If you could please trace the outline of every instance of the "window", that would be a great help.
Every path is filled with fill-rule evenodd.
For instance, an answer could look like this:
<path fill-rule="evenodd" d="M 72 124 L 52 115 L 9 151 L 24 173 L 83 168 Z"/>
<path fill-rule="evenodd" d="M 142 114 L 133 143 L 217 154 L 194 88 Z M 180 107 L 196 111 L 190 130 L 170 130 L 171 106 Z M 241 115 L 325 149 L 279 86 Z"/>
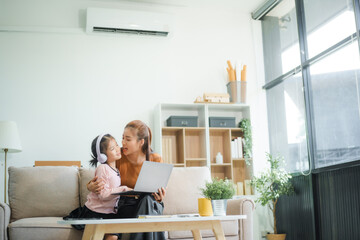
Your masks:
<path fill-rule="evenodd" d="M 360 71 L 359 54 L 357 42 L 354 42 L 349 45 L 328 56 L 310 67 L 310 83 L 311 81 L 315 131 L 315 167 L 317 168 L 335 164 L 347 162 L 360 159 L 360 104 L 359 100 L 360 86 Z"/>
<path fill-rule="evenodd" d="M 301 74 L 297 74 L 267 91 L 267 100 L 269 116 L 269 126 L 270 146 L 270 150 L 272 154 L 284 156 L 286 164 L 286 169 L 291 172 L 303 172 L 309 170 L 307 147 L 307 143 L 305 123 L 305 113 L 303 89 Z"/>
<path fill-rule="evenodd" d="M 264 16 L 262 21 L 265 69 L 270 135 L 270 149 L 273 154 L 279 153 L 284 156 L 287 162 L 287 168 L 292 172 L 301 172 L 309 169 L 309 159 L 315 159 L 312 167 L 319 168 L 351 161 L 360 160 L 360 69 L 359 46 L 356 34 L 356 25 L 353 2 L 348 0 L 284 0 Z M 300 11 L 303 15 L 297 16 Z"/>
<path fill-rule="evenodd" d="M 305 0 L 304 3 L 305 17 L 307 36 L 307 40 L 309 59 L 339 42 L 352 34 L 356 32 L 354 13 L 352 6 L 352 2 L 345 0 Z"/>

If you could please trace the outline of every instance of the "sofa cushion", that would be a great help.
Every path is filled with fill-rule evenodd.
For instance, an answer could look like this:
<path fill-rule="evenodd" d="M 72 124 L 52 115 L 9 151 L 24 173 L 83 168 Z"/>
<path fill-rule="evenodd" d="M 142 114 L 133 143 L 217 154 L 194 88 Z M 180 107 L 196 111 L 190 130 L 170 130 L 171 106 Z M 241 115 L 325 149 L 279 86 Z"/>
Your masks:
<path fill-rule="evenodd" d="M 221 224 L 223 228 L 224 234 L 226 236 L 238 235 L 239 228 L 238 221 L 236 220 L 233 220 L 229 221 L 222 221 Z M 191 231 L 170 231 L 169 234 L 169 239 L 186 238 L 190 238 L 193 236 Z M 213 237 L 214 235 L 213 231 L 211 230 L 201 230 L 201 236 L 204 237 Z"/>
<path fill-rule="evenodd" d="M 79 173 L 80 171 L 80 198 L 81 206 L 83 206 L 87 200 L 87 196 L 89 192 L 87 188 L 87 184 L 90 180 L 94 178 L 95 174 L 95 168 L 85 169 L 87 168 L 80 168 Z"/>
<path fill-rule="evenodd" d="M 206 181 L 210 181 L 211 179 L 209 168 L 205 167 L 190 167 L 186 168 L 181 167 L 177 168 L 174 168 L 170 177 L 167 187 L 166 195 L 164 199 L 164 214 L 171 214 L 198 213 L 198 198 L 202 197 L 200 189 L 205 186 Z"/>
<path fill-rule="evenodd" d="M 10 220 L 10 211 L 11 213 L 10 207 L 5 203 L 1 203 L 0 201 L 0 240 L 7 240 L 7 227 Z"/>
<path fill-rule="evenodd" d="M 81 240 L 83 231 L 79 231 L 71 227 L 71 225 L 65 225 L 57 224 L 57 220 L 58 221 L 63 219 L 60 217 L 39 217 L 35 218 L 26 218 L 15 221 L 9 224 L 9 235 L 10 239 L 15 239 L 38 240 L 47 240 L 51 239 L 64 240 Z"/>
<path fill-rule="evenodd" d="M 37 217 L 59 217 L 66 216 L 71 211 L 79 206 L 79 192 L 78 167 L 46 166 L 41 167 L 24 167 L 20 168 L 14 167 L 9 167 L 9 201 L 11 209 L 11 221 L 24 218 Z"/>

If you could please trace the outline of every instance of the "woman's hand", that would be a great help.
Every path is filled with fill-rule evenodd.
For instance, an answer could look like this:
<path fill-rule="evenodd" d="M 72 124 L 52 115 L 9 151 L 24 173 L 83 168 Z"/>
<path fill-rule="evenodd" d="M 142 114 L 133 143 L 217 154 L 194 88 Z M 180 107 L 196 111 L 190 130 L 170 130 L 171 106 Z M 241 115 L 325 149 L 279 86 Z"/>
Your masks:
<path fill-rule="evenodd" d="M 105 182 L 101 177 L 99 180 L 97 176 L 95 176 L 87 185 L 87 189 L 91 192 L 98 194 L 99 194 L 104 187 L 105 183 Z"/>
<path fill-rule="evenodd" d="M 154 193 L 152 194 L 157 202 L 161 203 L 163 200 L 166 194 L 166 190 L 162 187 L 163 188 L 158 189 L 158 193 Z"/>

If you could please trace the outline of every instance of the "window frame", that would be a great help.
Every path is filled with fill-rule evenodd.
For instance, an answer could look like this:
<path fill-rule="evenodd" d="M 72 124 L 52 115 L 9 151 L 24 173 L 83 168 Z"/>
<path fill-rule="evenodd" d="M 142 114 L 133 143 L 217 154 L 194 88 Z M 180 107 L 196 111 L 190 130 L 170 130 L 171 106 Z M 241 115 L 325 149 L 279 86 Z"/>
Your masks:
<path fill-rule="evenodd" d="M 302 76 L 304 91 L 305 117 L 305 125 L 308 144 L 307 143 L 309 160 L 309 173 L 316 173 L 360 165 L 360 158 L 351 162 L 341 163 L 328 166 L 315 168 L 316 133 L 315 124 L 313 104 L 313 99 L 311 94 L 312 90 L 311 84 L 310 67 L 315 63 L 330 55 L 336 51 L 354 42 L 354 40 L 358 42 L 359 50 L 360 48 L 360 2 L 357 0 L 352 0 L 355 17 L 355 24 L 356 28 L 355 32 L 311 58 L 308 57 L 307 34 L 305 22 L 305 9 L 303 0 L 294 0 L 297 19 L 298 37 L 300 52 L 300 65 L 276 78 L 266 83 L 262 88 L 266 91 L 289 79 L 291 77 L 301 72 Z M 271 8 L 265 9 L 261 9 L 265 12 L 260 16 L 264 16 L 282 1 L 276 1 L 276 4 L 271 5 Z M 299 172 L 295 172 L 294 175 L 299 175 L 304 173 Z M 273 2 L 273 0 L 269 0 L 268 2 Z"/>

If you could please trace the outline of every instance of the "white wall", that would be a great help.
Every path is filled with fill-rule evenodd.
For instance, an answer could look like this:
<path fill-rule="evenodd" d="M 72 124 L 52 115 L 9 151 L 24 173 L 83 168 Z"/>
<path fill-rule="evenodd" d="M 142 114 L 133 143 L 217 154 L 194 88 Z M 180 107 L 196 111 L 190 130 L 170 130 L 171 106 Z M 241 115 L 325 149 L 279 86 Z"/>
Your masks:
<path fill-rule="evenodd" d="M 262 165 L 264 153 L 268 148 L 267 124 L 264 91 L 260 88 L 263 84 L 262 69 L 258 67 L 259 61 L 256 56 L 261 55 L 259 37 L 259 25 L 251 20 L 250 13 L 261 1 L 209 0 L 175 1 L 152 1 L 159 3 L 120 1 L 1 1 L 0 6 L 0 120 L 13 120 L 17 122 L 23 149 L 22 153 L 8 154 L 8 166 L 32 166 L 35 160 L 81 160 L 84 166 L 88 166 L 91 140 L 101 132 L 111 132 L 120 142 L 124 125 L 132 119 L 141 119 L 152 127 L 153 123 L 153 109 L 158 102 L 192 103 L 197 96 L 207 92 L 226 92 L 226 60 L 240 60 L 248 65 L 248 102 L 251 106 L 254 136 L 254 156 L 257 162 L 256 168 Z M 109 7 L 167 12 L 173 16 L 175 26 L 170 36 L 165 38 L 159 37 L 120 35 L 103 36 L 99 35 L 88 35 L 84 33 L 86 7 Z M 1 176 L 4 171 L 3 160 L 5 156 L 1 155 Z M 3 177 L 0 177 L 0 192 L 3 192 Z M 13 26 L 12 31 L 4 32 L 7 26 Z"/>

